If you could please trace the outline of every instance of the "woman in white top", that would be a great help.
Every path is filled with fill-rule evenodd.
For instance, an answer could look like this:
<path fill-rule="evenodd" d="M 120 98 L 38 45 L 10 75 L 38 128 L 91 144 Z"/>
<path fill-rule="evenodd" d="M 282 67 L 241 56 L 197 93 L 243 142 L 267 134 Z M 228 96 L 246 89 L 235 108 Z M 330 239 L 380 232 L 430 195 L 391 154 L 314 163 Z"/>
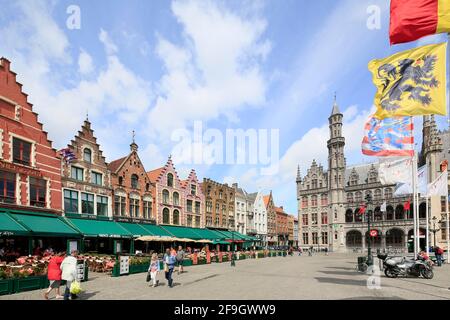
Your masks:
<path fill-rule="evenodd" d="M 64 296 L 64 300 L 68 300 L 70 295 L 72 300 L 77 298 L 77 296 L 73 294 L 70 294 L 70 287 L 73 281 L 77 279 L 77 260 L 76 256 L 78 255 L 78 251 L 74 249 L 71 253 L 71 255 L 66 257 L 61 264 L 60 268 L 62 271 L 61 279 L 66 281 L 66 286 Z"/>

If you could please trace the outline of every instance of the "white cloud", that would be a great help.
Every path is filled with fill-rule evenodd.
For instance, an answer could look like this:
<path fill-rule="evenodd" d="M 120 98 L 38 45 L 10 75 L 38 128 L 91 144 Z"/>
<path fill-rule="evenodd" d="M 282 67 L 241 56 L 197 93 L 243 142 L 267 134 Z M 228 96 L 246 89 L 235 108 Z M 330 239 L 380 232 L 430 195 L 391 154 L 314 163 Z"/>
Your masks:
<path fill-rule="evenodd" d="M 256 18 L 246 20 L 217 3 L 210 1 L 173 1 L 171 10 L 183 28 L 184 47 L 178 46 L 159 35 L 156 52 L 164 64 L 166 72 L 157 84 L 158 94 L 155 107 L 151 110 L 148 120 L 156 132 L 168 136 L 173 129 L 185 127 L 188 122 L 195 120 L 208 120 L 217 118 L 222 115 L 235 120 L 236 112 L 246 106 L 259 106 L 265 104 L 266 85 L 259 63 L 270 50 L 270 42 L 260 39 L 266 27 L 266 21 Z"/>
<path fill-rule="evenodd" d="M 90 74 L 93 70 L 94 69 L 92 57 L 84 50 L 82 49 L 81 48 L 78 60 L 79 72 L 84 75 Z"/>
<path fill-rule="evenodd" d="M 105 30 L 101 29 L 100 32 L 99 37 L 100 41 L 104 44 L 105 50 L 108 55 L 113 55 L 117 53 L 118 52 L 118 48 L 115 44 L 111 39 L 109 35 Z"/>

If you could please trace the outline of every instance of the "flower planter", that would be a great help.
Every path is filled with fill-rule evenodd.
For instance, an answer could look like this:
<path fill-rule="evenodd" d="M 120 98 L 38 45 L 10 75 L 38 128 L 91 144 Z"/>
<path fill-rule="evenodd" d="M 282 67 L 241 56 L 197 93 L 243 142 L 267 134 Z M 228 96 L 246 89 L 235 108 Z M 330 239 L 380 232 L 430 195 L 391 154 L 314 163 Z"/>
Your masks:
<path fill-rule="evenodd" d="M 206 264 L 206 260 L 202 259 L 199 259 L 198 261 L 198 265 Z"/>
<path fill-rule="evenodd" d="M 15 278 L 14 281 L 14 292 L 17 293 L 31 290 L 35 290 L 44 288 L 45 280 L 48 276 L 28 276 L 30 277 L 19 278 Z"/>
<path fill-rule="evenodd" d="M 14 279 L 3 279 L 5 280 L 0 280 L 0 295 L 3 295 L 10 294 L 14 292 Z"/>
<path fill-rule="evenodd" d="M 190 259 L 184 259 L 182 265 L 185 266 L 192 266 L 192 260 Z"/>
<path fill-rule="evenodd" d="M 129 266 L 129 274 L 143 273 L 148 271 L 149 265 L 150 264 L 134 264 Z"/>

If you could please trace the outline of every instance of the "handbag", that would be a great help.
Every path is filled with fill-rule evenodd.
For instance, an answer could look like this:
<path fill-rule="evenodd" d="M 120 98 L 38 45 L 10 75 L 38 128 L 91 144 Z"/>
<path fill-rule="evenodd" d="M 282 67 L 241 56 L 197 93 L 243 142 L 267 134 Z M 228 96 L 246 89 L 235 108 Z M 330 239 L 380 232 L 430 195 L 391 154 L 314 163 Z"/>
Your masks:
<path fill-rule="evenodd" d="M 146 279 L 146 282 L 149 282 L 151 279 L 151 273 L 152 272 L 148 271 Z"/>
<path fill-rule="evenodd" d="M 164 265 L 164 272 L 167 272 L 165 273 L 169 272 L 169 268 L 166 262 Z"/>
<path fill-rule="evenodd" d="M 71 284 L 70 289 L 70 293 L 73 294 L 77 295 L 78 294 L 82 291 L 81 286 L 79 281 L 73 281 Z"/>

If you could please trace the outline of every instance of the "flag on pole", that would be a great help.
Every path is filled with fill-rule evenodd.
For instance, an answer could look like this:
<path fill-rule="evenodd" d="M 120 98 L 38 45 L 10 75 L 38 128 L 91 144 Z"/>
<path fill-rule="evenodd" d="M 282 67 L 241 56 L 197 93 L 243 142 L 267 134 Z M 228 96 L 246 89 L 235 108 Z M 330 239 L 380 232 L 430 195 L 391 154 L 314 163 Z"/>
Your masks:
<path fill-rule="evenodd" d="M 428 185 L 428 190 L 427 195 L 428 197 L 435 196 L 447 196 L 448 194 L 448 171 L 446 170 L 440 174 L 439 177 L 429 184 Z"/>
<path fill-rule="evenodd" d="M 427 171 L 427 165 L 424 165 L 418 169 L 418 191 L 422 196 L 427 194 L 427 185 L 428 184 L 427 177 L 428 176 Z M 411 184 L 407 183 L 397 183 L 395 191 L 393 195 L 396 197 L 407 195 L 413 193 L 413 189 Z"/>
<path fill-rule="evenodd" d="M 367 208 L 363 205 L 361 205 L 361 207 L 359 209 L 358 214 L 362 215 L 363 214 L 365 213 L 366 209 Z"/>
<path fill-rule="evenodd" d="M 400 197 L 406 195 L 408 195 L 413 193 L 412 187 L 410 184 L 406 183 L 397 183 L 395 190 L 393 194 L 394 197 Z"/>
<path fill-rule="evenodd" d="M 377 59 L 369 62 L 368 67 L 372 75 L 372 79 L 377 89 L 374 102 L 377 109 L 373 117 L 380 119 L 397 116 L 407 116 L 437 114 L 446 116 L 446 43 L 425 46 L 400 52 L 384 59 Z"/>
<path fill-rule="evenodd" d="M 411 158 L 400 158 L 393 161 L 384 161 L 380 162 L 379 168 L 378 172 L 380 181 L 383 184 L 387 184 L 406 183 L 412 186 L 412 166 L 413 162 Z"/>
<path fill-rule="evenodd" d="M 380 209 L 381 212 L 386 212 L 387 208 L 387 206 L 386 199 L 381 206 Z"/>
<path fill-rule="evenodd" d="M 406 203 L 404 205 L 404 210 L 405 210 L 409 211 L 410 209 L 410 200 L 408 199 Z"/>
<path fill-rule="evenodd" d="M 388 118 L 381 120 L 371 116 L 365 125 L 365 134 L 362 143 L 362 153 L 369 156 L 412 156 L 414 153 L 414 147 L 413 126 L 411 117 L 400 117 Z"/>
<path fill-rule="evenodd" d="M 422 37 L 438 33 L 446 33 L 450 32 L 450 1 L 446 0 L 391 0 L 390 11 L 390 44 L 396 44 L 414 41 Z"/>
<path fill-rule="evenodd" d="M 60 150 L 60 154 L 65 162 L 68 164 L 72 162 L 72 161 L 76 159 L 76 157 L 74 153 L 72 152 L 70 148 L 67 148 Z"/>

